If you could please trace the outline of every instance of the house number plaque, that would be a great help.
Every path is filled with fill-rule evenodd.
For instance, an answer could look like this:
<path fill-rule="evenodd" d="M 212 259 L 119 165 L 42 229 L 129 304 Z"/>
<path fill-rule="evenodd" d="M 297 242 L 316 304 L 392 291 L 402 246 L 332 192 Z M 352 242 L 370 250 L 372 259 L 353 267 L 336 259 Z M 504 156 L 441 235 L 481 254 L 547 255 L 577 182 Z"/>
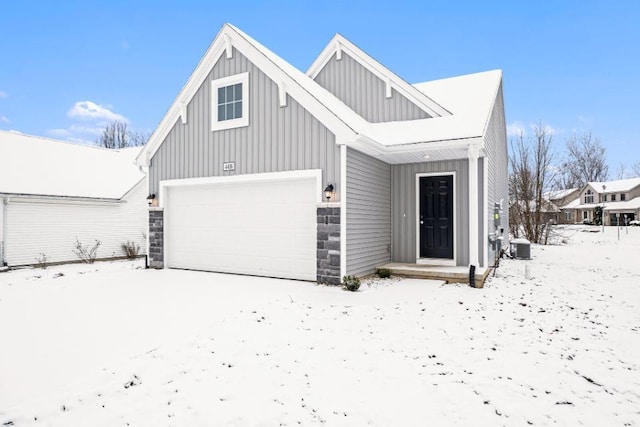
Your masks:
<path fill-rule="evenodd" d="M 223 171 L 234 171 L 235 169 L 235 162 L 224 162 L 223 165 Z"/>

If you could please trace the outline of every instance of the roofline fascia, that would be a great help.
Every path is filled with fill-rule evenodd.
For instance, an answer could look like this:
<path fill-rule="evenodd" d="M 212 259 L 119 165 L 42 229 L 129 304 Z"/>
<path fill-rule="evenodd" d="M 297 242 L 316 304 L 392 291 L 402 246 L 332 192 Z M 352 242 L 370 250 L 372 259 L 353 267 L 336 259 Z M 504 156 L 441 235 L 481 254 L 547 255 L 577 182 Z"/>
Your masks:
<path fill-rule="evenodd" d="M 356 144 L 363 143 L 376 150 L 381 154 L 389 154 L 406 153 L 429 150 L 436 150 L 442 148 L 465 148 L 475 144 L 479 144 L 481 149 L 482 156 L 484 156 L 484 138 L 481 136 L 460 138 L 441 140 L 429 142 L 414 142 L 405 144 L 391 145 L 384 145 L 366 136 L 362 135 L 353 142 Z M 345 145 L 352 145 L 352 143 L 345 143 Z"/>
<path fill-rule="evenodd" d="M 0 192 L 0 197 L 4 198 L 8 200 L 15 199 L 25 200 L 32 199 L 39 199 L 49 201 L 81 202 L 96 202 L 112 204 L 118 204 L 127 203 L 125 200 L 112 198 L 97 198 L 77 196 L 50 195 L 22 193 L 8 193 Z"/>
<path fill-rule="evenodd" d="M 392 88 L 434 117 L 440 117 L 452 115 L 452 113 L 444 107 L 424 93 L 397 75 L 340 34 L 336 34 L 321 52 L 308 69 L 306 73 L 311 79 L 315 79 L 320 72 L 333 56 L 333 55 L 339 48 L 344 51 L 385 83 L 391 83 Z M 428 103 L 423 100 L 428 100 Z"/>

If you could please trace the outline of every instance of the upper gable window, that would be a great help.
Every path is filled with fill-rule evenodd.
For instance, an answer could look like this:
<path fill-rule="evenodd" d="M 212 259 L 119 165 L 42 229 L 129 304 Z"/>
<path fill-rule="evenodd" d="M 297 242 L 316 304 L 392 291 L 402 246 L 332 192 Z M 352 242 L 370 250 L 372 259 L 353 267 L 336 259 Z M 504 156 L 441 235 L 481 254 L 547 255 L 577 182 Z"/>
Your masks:
<path fill-rule="evenodd" d="M 212 92 L 211 119 L 212 123 L 211 127 L 212 131 L 248 126 L 249 122 L 248 112 L 249 98 L 249 90 L 248 73 L 242 73 L 211 81 L 211 88 Z"/>

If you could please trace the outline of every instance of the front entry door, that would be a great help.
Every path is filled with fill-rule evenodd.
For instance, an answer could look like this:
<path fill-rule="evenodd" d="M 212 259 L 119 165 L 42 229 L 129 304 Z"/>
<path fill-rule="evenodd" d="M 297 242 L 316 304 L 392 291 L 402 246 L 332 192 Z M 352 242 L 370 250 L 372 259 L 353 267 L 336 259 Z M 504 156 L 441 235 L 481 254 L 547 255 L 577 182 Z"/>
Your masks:
<path fill-rule="evenodd" d="M 438 258 L 453 259 L 453 175 L 444 176 L 428 176 L 419 178 L 419 258 Z"/>

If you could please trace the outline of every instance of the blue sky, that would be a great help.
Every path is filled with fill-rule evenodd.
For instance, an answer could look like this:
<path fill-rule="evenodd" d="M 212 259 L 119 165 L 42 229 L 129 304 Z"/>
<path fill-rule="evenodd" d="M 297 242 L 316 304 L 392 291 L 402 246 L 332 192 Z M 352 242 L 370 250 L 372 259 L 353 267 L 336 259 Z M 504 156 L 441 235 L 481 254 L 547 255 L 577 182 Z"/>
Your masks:
<path fill-rule="evenodd" d="M 640 157 L 640 0 L 519 2 L 515 1 L 358 1 L 234 2 L 186 0 L 176 1 L 41 1 L 23 0 L 0 3 L 0 129 L 82 142 L 95 140 L 97 130 L 109 119 L 124 118 L 136 130 L 149 131 L 159 122 L 224 22 L 231 22 L 304 72 L 335 32 L 339 32 L 409 82 L 418 82 L 498 68 L 503 70 L 508 129 L 529 132 L 531 124 L 541 121 L 554 129 L 555 149 L 561 155 L 565 139 L 576 131 L 590 130 L 605 143 L 612 176 L 622 161 L 629 165 Z"/>

